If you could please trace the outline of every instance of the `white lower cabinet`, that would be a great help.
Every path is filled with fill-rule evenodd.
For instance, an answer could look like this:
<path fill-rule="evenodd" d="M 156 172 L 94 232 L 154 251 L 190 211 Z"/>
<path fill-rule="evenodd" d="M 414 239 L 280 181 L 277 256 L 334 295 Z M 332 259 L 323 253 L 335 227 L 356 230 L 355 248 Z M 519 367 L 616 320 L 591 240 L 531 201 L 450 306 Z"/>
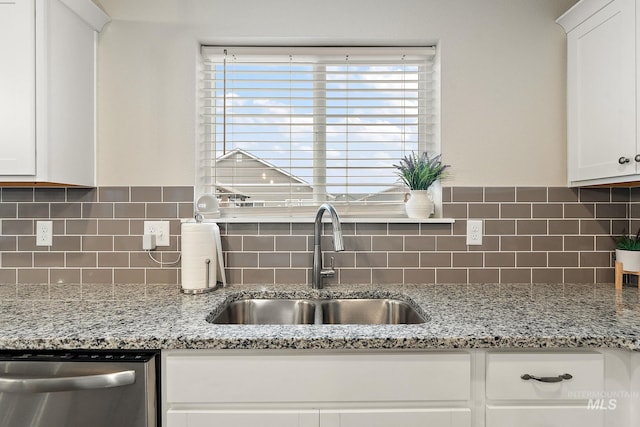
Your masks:
<path fill-rule="evenodd" d="M 605 392 L 605 366 L 604 355 L 599 352 L 537 352 L 488 352 L 486 356 L 486 427 L 493 427 L 564 427 L 569 426 L 592 427 L 604 427 L 604 415 L 600 409 L 592 407 L 587 397 L 592 394 Z"/>
<path fill-rule="evenodd" d="M 319 418 L 317 410 L 175 410 L 177 411 L 169 410 L 167 416 L 167 425 L 173 427 L 210 427 L 214 426 L 235 427 L 319 427 Z"/>
<path fill-rule="evenodd" d="M 470 427 L 470 409 L 344 409 L 342 410 L 170 410 L 167 414 L 167 425 L 174 427 L 209 427 L 214 426 L 237 427 L 387 427 L 393 426 L 412 427 L 434 426 L 445 427 Z"/>
<path fill-rule="evenodd" d="M 414 427 L 434 426 L 455 427 L 467 427 L 471 425 L 471 411 L 467 408 L 459 409 L 412 409 L 352 410 L 320 410 L 320 426 L 325 427 L 387 427 L 391 426 Z"/>
<path fill-rule="evenodd" d="M 515 406 L 497 407 L 489 405 L 486 411 L 486 425 L 492 427 L 566 427 L 570 426 L 583 427 L 603 427 L 603 413 L 596 410 L 589 409 L 585 406 Z"/>
<path fill-rule="evenodd" d="M 475 349 L 455 351 L 424 351 L 200 350 L 180 350 L 162 351 L 162 399 L 164 427 L 243 427 L 247 426 L 282 427 L 565 427 L 634 427 L 640 424 L 640 356 L 633 352 L 622 350 L 495 350 Z"/>
<path fill-rule="evenodd" d="M 604 389 L 604 355 L 598 352 L 572 352 L 566 353 L 554 352 L 550 353 L 532 352 L 501 352 L 497 353 L 489 352 L 487 356 L 486 389 L 487 398 L 493 400 L 526 400 L 533 401 L 548 400 L 561 401 L 565 400 L 572 401 L 583 399 L 585 391 L 599 391 Z M 530 379 L 522 379 L 526 374 Z"/>
<path fill-rule="evenodd" d="M 405 427 L 441 426 L 446 427 L 471 427 L 471 355 L 467 352 L 346 352 L 254 351 L 163 351 L 163 400 L 166 427 L 255 426 L 383 427 L 401 425 Z"/>

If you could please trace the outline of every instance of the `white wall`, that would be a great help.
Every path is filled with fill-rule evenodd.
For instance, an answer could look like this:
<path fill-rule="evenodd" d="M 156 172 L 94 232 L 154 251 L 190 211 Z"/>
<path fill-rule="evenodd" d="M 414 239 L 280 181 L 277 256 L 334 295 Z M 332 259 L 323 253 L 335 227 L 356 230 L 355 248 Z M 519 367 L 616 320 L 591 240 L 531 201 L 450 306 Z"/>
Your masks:
<path fill-rule="evenodd" d="M 194 185 L 194 145 L 196 138 L 196 60 L 199 43 L 221 44 L 348 45 L 405 45 L 439 43 L 442 57 L 442 148 L 444 160 L 452 166 L 452 176 L 446 185 L 566 185 L 565 94 L 565 34 L 554 21 L 576 0 L 126 0 L 99 0 L 112 20 L 100 35 L 98 78 L 98 185 Z"/>

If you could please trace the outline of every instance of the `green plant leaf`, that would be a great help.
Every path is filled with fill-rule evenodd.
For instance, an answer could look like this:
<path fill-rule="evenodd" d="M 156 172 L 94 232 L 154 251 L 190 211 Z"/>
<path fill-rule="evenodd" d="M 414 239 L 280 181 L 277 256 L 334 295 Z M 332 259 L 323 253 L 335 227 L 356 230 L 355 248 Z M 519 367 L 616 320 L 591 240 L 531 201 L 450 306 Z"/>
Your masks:
<path fill-rule="evenodd" d="M 640 251 L 640 228 L 635 236 L 626 234 L 626 230 L 623 230 L 623 234 L 615 239 L 616 247 L 617 249 L 635 251 Z"/>
<path fill-rule="evenodd" d="M 397 165 L 392 165 L 397 169 L 396 173 L 402 182 L 412 190 L 427 190 L 434 182 L 443 177 L 446 170 L 451 165 L 443 165 L 441 159 L 441 154 L 430 158 L 427 152 L 423 152 L 419 157 L 413 152 L 402 158 Z"/>

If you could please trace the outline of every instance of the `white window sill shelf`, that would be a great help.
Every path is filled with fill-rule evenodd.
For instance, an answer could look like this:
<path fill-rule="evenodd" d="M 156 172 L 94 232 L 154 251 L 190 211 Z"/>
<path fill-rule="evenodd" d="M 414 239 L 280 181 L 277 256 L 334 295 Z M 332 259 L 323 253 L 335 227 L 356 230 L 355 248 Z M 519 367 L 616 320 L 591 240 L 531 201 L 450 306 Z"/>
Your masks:
<path fill-rule="evenodd" d="M 454 218 L 435 218 L 419 219 L 396 217 L 346 217 L 340 216 L 341 223 L 389 223 L 400 224 L 405 223 L 450 224 L 456 223 Z M 287 216 L 279 217 L 273 217 L 258 217 L 254 218 L 246 217 L 239 217 L 209 218 L 205 219 L 204 222 L 229 223 L 313 223 L 316 217 L 291 217 Z M 330 218 L 326 215 L 322 222 L 330 222 Z"/>

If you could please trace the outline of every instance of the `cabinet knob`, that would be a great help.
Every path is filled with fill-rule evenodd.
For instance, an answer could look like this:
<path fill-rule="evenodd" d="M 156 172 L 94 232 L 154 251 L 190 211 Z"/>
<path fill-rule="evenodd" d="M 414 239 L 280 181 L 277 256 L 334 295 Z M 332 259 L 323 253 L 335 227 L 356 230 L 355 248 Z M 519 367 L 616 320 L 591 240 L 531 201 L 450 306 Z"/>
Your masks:
<path fill-rule="evenodd" d="M 636 162 L 640 162 L 640 154 L 637 154 L 634 158 L 634 159 Z"/>
<path fill-rule="evenodd" d="M 569 380 L 573 378 L 571 374 L 566 373 L 555 377 L 540 377 L 532 375 L 526 374 L 521 375 L 521 379 L 526 380 L 533 380 L 546 383 L 552 383 L 561 382 L 564 380 Z"/>
<path fill-rule="evenodd" d="M 623 156 L 618 159 L 618 163 L 622 165 L 630 162 L 630 159 L 626 157 Z M 640 160 L 636 160 L 639 161 L 640 161 Z M 636 157 L 638 157 L 637 155 Z"/>

